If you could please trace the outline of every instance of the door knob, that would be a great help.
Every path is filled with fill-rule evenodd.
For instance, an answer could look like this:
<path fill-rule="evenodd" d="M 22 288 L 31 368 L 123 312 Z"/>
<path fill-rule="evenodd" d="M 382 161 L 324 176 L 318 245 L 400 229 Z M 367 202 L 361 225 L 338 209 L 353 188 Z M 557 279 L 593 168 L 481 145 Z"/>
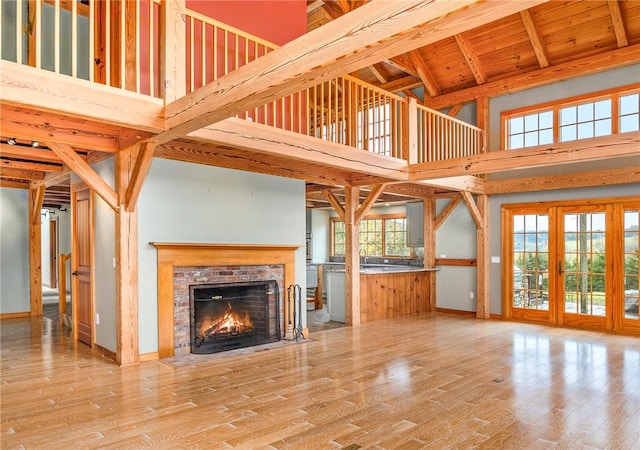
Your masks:
<path fill-rule="evenodd" d="M 75 271 L 73 273 L 72 271 L 72 276 L 78 276 L 79 274 L 79 272 Z"/>

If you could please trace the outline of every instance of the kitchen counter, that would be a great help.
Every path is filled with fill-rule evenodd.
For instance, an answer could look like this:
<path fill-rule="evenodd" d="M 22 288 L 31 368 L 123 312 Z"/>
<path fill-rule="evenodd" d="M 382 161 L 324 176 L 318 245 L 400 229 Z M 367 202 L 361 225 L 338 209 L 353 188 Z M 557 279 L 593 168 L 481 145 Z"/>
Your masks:
<path fill-rule="evenodd" d="M 361 266 L 360 275 L 360 318 L 362 323 L 375 320 L 418 314 L 429 311 L 431 307 L 429 294 L 431 274 L 440 268 L 428 268 L 402 265 L 372 265 Z M 328 310 L 331 320 L 345 322 L 346 318 L 345 291 L 345 271 L 344 266 L 327 271 L 328 284 L 327 289 Z"/>

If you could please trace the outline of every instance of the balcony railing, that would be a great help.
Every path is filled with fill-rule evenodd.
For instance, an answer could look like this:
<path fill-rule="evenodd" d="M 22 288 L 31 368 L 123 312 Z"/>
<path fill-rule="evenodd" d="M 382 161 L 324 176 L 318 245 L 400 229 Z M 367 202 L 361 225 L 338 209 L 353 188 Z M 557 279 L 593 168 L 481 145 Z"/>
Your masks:
<path fill-rule="evenodd" d="M 163 98 L 164 88 L 161 83 L 164 65 L 175 63 L 167 60 L 165 49 L 172 48 L 178 53 L 184 48 L 185 62 L 175 73 L 184 73 L 184 92 L 189 93 L 273 51 L 276 45 L 191 10 L 184 11 L 184 33 L 170 33 L 170 23 L 165 23 L 167 3 L 160 0 L 123 1 L 117 0 L 32 0 L 9 2 L 0 0 L 0 16 L 3 26 L 0 32 L 0 46 L 2 59 L 148 96 Z M 240 118 L 390 157 L 421 163 L 474 155 L 483 152 L 482 129 L 422 106 L 409 108 L 409 100 L 349 76 L 342 76 L 240 114 Z M 416 142 L 417 152 L 409 156 L 408 142 Z M 417 136 L 409 136 L 409 129 L 416 130 Z"/>
<path fill-rule="evenodd" d="M 0 1 L 0 16 L 3 20 L 0 35 L 2 59 L 126 90 L 156 97 L 160 96 L 158 72 L 159 62 L 159 28 L 161 9 L 161 0 L 119 1 L 112 0 L 83 2 L 64 0 L 34 0 L 29 2 L 19 1 Z"/>

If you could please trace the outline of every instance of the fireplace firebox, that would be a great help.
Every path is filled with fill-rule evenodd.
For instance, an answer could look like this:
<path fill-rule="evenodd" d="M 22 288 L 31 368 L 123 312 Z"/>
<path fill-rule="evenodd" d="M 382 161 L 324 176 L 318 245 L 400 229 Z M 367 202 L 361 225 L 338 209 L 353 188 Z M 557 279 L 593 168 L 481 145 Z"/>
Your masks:
<path fill-rule="evenodd" d="M 191 334 L 191 353 L 208 354 L 278 341 L 281 337 L 278 286 L 275 280 L 268 281 L 189 285 L 189 293 L 192 307 Z"/>

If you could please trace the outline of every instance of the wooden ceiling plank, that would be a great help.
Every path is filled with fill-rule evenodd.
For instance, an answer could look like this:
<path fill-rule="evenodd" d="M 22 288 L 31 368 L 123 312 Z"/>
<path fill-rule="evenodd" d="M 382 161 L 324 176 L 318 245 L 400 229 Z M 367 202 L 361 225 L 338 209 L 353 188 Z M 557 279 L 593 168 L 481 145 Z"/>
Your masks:
<path fill-rule="evenodd" d="M 434 223 L 434 229 L 437 231 L 444 222 L 450 215 L 461 201 L 461 197 L 453 197 L 447 204 L 440 214 L 435 218 Z"/>
<path fill-rule="evenodd" d="M 518 75 L 505 79 L 488 82 L 479 86 L 441 95 L 435 98 L 426 99 L 425 104 L 430 108 L 441 110 L 456 104 L 474 101 L 478 98 L 483 96 L 492 97 L 518 92 L 528 89 L 564 80 L 602 72 L 640 63 L 640 43 L 619 49 L 606 52 L 578 60 L 551 66 L 532 72 Z"/>
<path fill-rule="evenodd" d="M 59 156 L 79 178 L 92 188 L 116 213 L 119 211 L 118 198 L 117 194 L 114 189 L 110 186 L 95 172 L 93 168 L 76 153 L 69 145 L 52 142 L 48 142 L 47 146 Z"/>
<path fill-rule="evenodd" d="M 608 5 L 612 23 L 614 31 L 616 36 L 617 44 L 619 48 L 625 47 L 629 45 L 629 42 L 625 25 L 624 19 L 623 19 L 619 1 L 615 0 L 608 0 Z"/>
<path fill-rule="evenodd" d="M 462 32 L 454 36 L 457 43 L 475 79 L 477 84 L 484 84 L 487 79 L 485 71 L 482 66 L 482 64 L 478 56 L 474 50 L 470 41 Z"/>
<path fill-rule="evenodd" d="M 631 132 L 622 134 L 542 146 L 534 148 L 505 151 L 495 151 L 474 156 L 417 164 L 410 166 L 410 180 L 415 181 L 463 175 L 477 175 L 562 164 L 637 156 L 640 145 L 640 132 Z"/>
<path fill-rule="evenodd" d="M 152 163 L 153 156 L 156 145 L 152 143 L 147 142 L 141 144 L 138 150 L 131 176 L 125 195 L 125 210 L 132 212 L 135 208 L 136 203 L 144 181 L 146 178 Z"/>
<path fill-rule="evenodd" d="M 550 66 L 549 59 L 543 39 L 529 10 L 524 10 L 519 13 L 528 35 L 535 54 L 539 64 L 540 68 L 544 68 Z"/>
<path fill-rule="evenodd" d="M 323 190 L 322 193 L 336 212 L 340 218 L 344 221 L 345 219 L 345 210 L 336 197 L 331 191 L 327 190 Z"/>
<path fill-rule="evenodd" d="M 358 208 L 356 212 L 354 221 L 356 225 L 359 224 L 362 219 L 374 204 L 383 192 L 387 184 L 381 184 L 377 185 L 370 191 L 365 200 Z"/>
<path fill-rule="evenodd" d="M 378 62 L 381 54 L 397 55 L 423 46 L 544 2 L 543 0 L 524 0 L 516 2 L 486 2 L 474 0 L 444 1 L 406 0 L 402 2 L 369 2 L 356 10 L 292 41 L 220 78 L 217 82 L 208 84 L 166 106 L 165 110 L 166 130 L 153 138 L 156 143 L 166 142 L 225 119 L 344 74 Z"/>
<path fill-rule="evenodd" d="M 430 96 L 433 97 L 440 95 L 440 89 L 436 81 L 433 77 L 425 62 L 418 51 L 415 50 L 408 53 L 409 59 L 414 66 L 416 71 Z"/>
<path fill-rule="evenodd" d="M 6 168 L 29 170 L 47 172 L 61 172 L 63 167 L 62 164 L 56 165 L 52 164 L 48 164 L 33 162 L 17 161 L 8 159 L 0 158 L 0 164 L 1 170 L 6 170 Z"/>
<path fill-rule="evenodd" d="M 573 189 L 589 187 L 607 186 L 640 183 L 640 166 L 615 169 L 594 171 L 575 173 L 557 174 L 546 176 L 529 177 L 514 179 L 487 181 L 485 184 L 485 192 L 489 195 L 518 193 L 565 189 Z"/>
<path fill-rule="evenodd" d="M 299 160 L 301 164 L 306 162 L 328 166 L 340 169 L 398 180 L 407 180 L 408 165 L 406 161 L 390 158 L 372 153 L 351 148 L 344 145 L 324 141 L 311 137 L 235 118 L 230 118 L 189 134 L 189 138 L 206 142 L 218 143 L 265 153 Z"/>

